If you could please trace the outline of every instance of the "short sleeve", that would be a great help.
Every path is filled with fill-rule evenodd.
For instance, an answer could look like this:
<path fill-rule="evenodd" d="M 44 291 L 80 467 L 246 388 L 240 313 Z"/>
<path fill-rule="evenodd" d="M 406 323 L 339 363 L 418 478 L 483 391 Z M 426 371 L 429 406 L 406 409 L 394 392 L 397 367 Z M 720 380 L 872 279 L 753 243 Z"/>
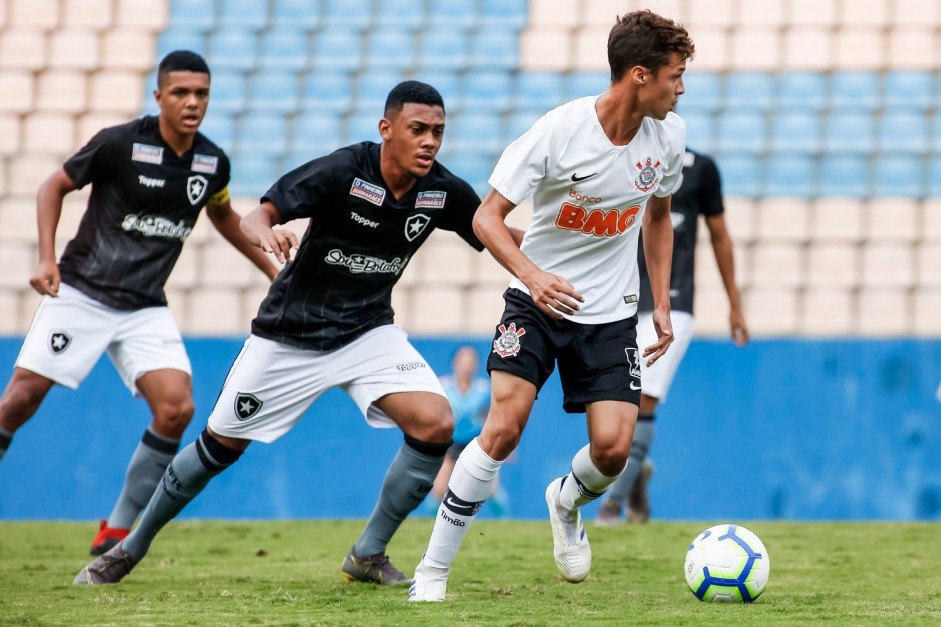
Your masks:
<path fill-rule="evenodd" d="M 546 176 L 551 155 L 550 150 L 554 120 L 548 115 L 544 115 L 525 133 L 507 146 L 490 176 L 489 183 L 493 188 L 511 202 L 517 205 L 532 193 L 539 181 Z"/>
<path fill-rule="evenodd" d="M 313 217 L 322 203 L 331 201 L 336 193 L 337 171 L 349 162 L 349 157 L 341 150 L 309 162 L 283 175 L 265 194 L 261 199 L 262 202 L 269 201 L 274 204 L 280 215 L 282 224 L 296 219 Z"/>
<path fill-rule="evenodd" d="M 720 173 L 713 159 L 700 154 L 696 157 L 701 161 L 702 167 L 699 186 L 696 191 L 697 204 L 702 214 L 708 217 L 722 214 L 724 210 Z"/>
<path fill-rule="evenodd" d="M 667 118 L 664 122 L 664 130 L 667 134 L 668 162 L 655 195 L 662 198 L 671 195 L 679 189 L 683 179 L 682 175 L 686 141 L 686 130 L 685 123 L 677 114 L 669 113 Z"/>
<path fill-rule="evenodd" d="M 63 169 L 78 189 L 80 189 L 96 180 L 100 180 L 110 170 L 107 166 L 115 151 L 116 132 L 114 128 L 107 128 L 100 131 L 83 147 L 63 164 Z"/>
<path fill-rule="evenodd" d="M 450 192 L 454 197 L 448 201 L 442 218 L 437 225 L 437 228 L 454 232 L 470 245 L 478 251 L 482 251 L 484 247 L 473 231 L 473 217 L 481 202 L 479 197 L 470 185 L 462 179 L 455 178 L 455 183 Z"/>

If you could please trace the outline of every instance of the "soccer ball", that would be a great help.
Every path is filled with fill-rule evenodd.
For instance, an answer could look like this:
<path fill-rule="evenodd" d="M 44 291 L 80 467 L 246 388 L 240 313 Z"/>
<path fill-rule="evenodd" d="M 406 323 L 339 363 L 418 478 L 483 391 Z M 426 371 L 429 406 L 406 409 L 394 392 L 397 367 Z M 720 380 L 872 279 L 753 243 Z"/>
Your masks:
<path fill-rule="evenodd" d="M 768 581 L 770 572 L 770 559 L 767 551 L 760 539 L 750 530 L 736 524 L 723 524 L 711 527 L 698 535 L 689 546 L 684 567 L 685 579 L 692 593 L 702 601 L 715 602 L 738 602 L 747 603 L 755 601 L 763 591 Z"/>

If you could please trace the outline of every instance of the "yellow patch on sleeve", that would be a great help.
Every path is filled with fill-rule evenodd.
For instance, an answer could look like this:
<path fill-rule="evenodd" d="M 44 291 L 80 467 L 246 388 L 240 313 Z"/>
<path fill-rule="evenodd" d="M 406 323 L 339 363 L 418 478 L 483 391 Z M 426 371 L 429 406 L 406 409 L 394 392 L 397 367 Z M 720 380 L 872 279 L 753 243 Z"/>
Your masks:
<path fill-rule="evenodd" d="M 230 194 L 227 186 L 224 189 L 213 195 L 209 198 L 208 205 L 220 205 L 224 204 L 230 200 Z"/>

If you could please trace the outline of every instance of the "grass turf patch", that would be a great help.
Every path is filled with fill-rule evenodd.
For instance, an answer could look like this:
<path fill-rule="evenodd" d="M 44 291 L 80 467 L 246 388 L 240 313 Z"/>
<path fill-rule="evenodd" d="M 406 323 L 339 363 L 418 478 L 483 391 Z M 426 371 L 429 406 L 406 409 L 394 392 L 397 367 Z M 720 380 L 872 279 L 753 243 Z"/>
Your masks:
<path fill-rule="evenodd" d="M 771 557 L 771 579 L 762 597 L 752 605 L 710 605 L 699 602 L 686 588 L 682 571 L 687 545 L 710 522 L 658 522 L 607 529 L 586 525 L 595 555 L 591 576 L 577 586 L 563 581 L 553 562 L 551 535 L 546 521 L 479 521 L 471 528 L 452 570 L 446 604 L 408 604 L 406 587 L 387 588 L 342 581 L 340 563 L 362 529 L 363 521 L 287 521 L 251 522 L 186 520 L 172 523 L 158 536 L 149 554 L 120 585 L 100 587 L 74 587 L 72 577 L 91 559 L 86 553 L 96 530 L 95 523 L 35 522 L 0 522 L 0 625 L 438 625 L 442 624 L 557 625 L 601 624 L 700 625 L 810 624 L 825 620 L 829 625 L 941 624 L 941 527 L 931 523 L 813 523 L 741 522 L 761 537 Z M 393 563 L 410 576 L 428 541 L 431 519 L 407 520 L 388 549 Z"/>

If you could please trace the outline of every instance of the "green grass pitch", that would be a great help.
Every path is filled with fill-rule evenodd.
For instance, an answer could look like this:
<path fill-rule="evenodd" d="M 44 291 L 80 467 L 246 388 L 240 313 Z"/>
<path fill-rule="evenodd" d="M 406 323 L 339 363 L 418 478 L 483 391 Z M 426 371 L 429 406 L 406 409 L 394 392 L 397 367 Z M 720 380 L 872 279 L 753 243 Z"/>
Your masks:
<path fill-rule="evenodd" d="M 96 530 L 95 523 L 0 522 L 0 625 L 590 625 L 810 625 L 898 625 L 941 624 L 941 525 L 910 523 L 806 523 L 739 521 L 760 535 L 771 555 L 771 579 L 762 597 L 752 605 L 709 605 L 696 600 L 684 583 L 682 569 L 688 543 L 712 522 L 661 522 L 612 528 L 587 527 L 594 554 L 592 574 L 577 586 L 563 581 L 554 567 L 548 522 L 478 522 L 472 527 L 453 568 L 446 604 L 408 604 L 407 589 L 344 583 L 339 575 L 340 562 L 360 531 L 363 521 L 193 521 L 172 522 L 157 539 L 147 558 L 119 586 L 73 587 L 72 578 L 88 560 L 87 547 Z M 427 542 L 432 520 L 419 518 L 407 521 L 389 547 L 392 561 L 410 576 Z"/>

